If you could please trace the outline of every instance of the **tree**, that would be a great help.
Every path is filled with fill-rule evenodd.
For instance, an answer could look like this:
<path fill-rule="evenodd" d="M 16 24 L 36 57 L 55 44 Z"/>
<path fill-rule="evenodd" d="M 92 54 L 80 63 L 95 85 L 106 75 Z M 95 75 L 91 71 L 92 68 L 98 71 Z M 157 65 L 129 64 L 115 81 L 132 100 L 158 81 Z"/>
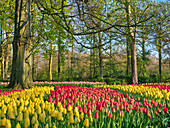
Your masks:
<path fill-rule="evenodd" d="M 10 78 L 10 83 L 8 87 L 16 88 L 18 89 L 25 88 L 29 88 L 33 86 L 32 73 L 31 52 L 31 28 L 31 0 L 16 0 L 15 3 L 15 22 L 14 39 L 12 43 L 13 47 L 13 55 L 12 66 L 12 70 Z"/>

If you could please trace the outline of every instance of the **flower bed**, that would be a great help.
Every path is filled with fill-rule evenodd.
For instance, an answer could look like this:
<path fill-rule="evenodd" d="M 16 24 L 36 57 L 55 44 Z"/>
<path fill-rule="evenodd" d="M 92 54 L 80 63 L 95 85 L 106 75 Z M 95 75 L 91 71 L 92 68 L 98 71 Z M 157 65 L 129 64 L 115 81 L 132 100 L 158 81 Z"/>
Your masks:
<path fill-rule="evenodd" d="M 35 87 L 31 89 L 26 89 L 19 92 L 10 93 L 7 95 L 1 95 L 0 100 L 0 126 L 8 128 L 13 127 L 19 128 L 22 127 L 28 128 L 29 127 L 46 127 L 44 128 L 53 127 L 65 128 L 72 127 L 106 128 L 115 127 L 144 127 L 148 126 L 159 127 L 167 127 L 169 123 L 170 113 L 169 111 L 170 103 L 163 99 L 157 99 L 153 98 L 152 100 L 146 97 L 144 98 L 137 94 L 131 93 L 124 93 L 120 91 L 107 88 L 84 87 L 72 86 L 58 86 L 54 87 Z"/>

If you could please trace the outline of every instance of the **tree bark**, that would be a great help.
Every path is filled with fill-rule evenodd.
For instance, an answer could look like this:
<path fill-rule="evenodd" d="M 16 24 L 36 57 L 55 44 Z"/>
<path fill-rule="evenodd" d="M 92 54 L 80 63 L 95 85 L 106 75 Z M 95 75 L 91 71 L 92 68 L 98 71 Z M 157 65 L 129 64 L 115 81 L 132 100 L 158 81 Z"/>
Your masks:
<path fill-rule="evenodd" d="M 52 68 L 53 54 L 53 43 L 52 45 L 53 42 L 51 40 L 50 47 L 50 52 L 49 65 L 49 80 L 52 80 Z"/>
<path fill-rule="evenodd" d="M 159 70 L 160 82 L 162 82 L 162 62 L 161 64 L 162 57 L 161 46 L 158 51 L 159 53 Z"/>
<path fill-rule="evenodd" d="M 4 39 L 3 41 L 4 38 L 3 33 L 4 35 L 2 28 L 1 29 L 1 45 L 0 43 L 1 47 L 0 46 L 1 50 L 0 48 L 1 60 L 1 79 L 4 80 L 4 75 L 5 77 L 4 72 L 4 62 L 5 58 L 3 57 L 5 57 L 4 52 Z"/>
<path fill-rule="evenodd" d="M 12 43 L 13 47 L 13 55 L 12 66 L 12 70 L 10 78 L 10 83 L 8 87 L 16 89 L 21 89 L 30 88 L 33 86 L 32 73 L 32 65 L 31 60 L 32 62 L 30 50 L 31 50 L 31 0 L 16 0 L 15 7 L 15 24 L 14 39 Z"/>
<path fill-rule="evenodd" d="M 146 60 L 145 46 L 145 35 L 143 30 L 142 41 L 142 59 L 143 63 L 142 61 L 143 65 L 142 70 L 142 75 L 145 76 L 146 74 L 145 60 Z"/>
<path fill-rule="evenodd" d="M 72 39 L 72 44 L 71 57 L 71 74 L 72 80 L 74 78 L 73 73 L 73 64 L 74 52 L 74 44 Z"/>
<path fill-rule="evenodd" d="M 58 79 L 61 80 L 61 42 L 60 33 L 60 29 L 59 31 L 59 36 L 58 49 Z"/>
<path fill-rule="evenodd" d="M 135 32 L 133 32 L 133 28 L 132 27 L 128 27 L 128 36 L 130 37 L 131 41 L 130 46 L 131 44 L 131 62 L 132 78 L 132 84 L 138 84 L 138 80 L 137 67 L 136 51 L 136 32 L 137 26 L 135 26 Z M 125 6 L 126 10 L 126 15 L 127 25 L 130 26 L 131 24 L 132 19 L 131 16 L 131 8 L 129 0 L 126 0 Z"/>
<path fill-rule="evenodd" d="M 129 43 L 129 36 L 127 34 L 126 38 L 126 42 L 127 46 L 126 45 L 127 53 L 127 64 L 126 75 L 129 75 L 129 71 L 130 63 L 130 56 Z"/>
<path fill-rule="evenodd" d="M 98 47 L 99 53 L 99 62 L 100 74 L 100 78 L 103 78 L 103 67 L 102 54 L 102 47 L 100 45 L 102 45 L 100 32 L 98 34 L 99 42 L 99 49 Z"/>

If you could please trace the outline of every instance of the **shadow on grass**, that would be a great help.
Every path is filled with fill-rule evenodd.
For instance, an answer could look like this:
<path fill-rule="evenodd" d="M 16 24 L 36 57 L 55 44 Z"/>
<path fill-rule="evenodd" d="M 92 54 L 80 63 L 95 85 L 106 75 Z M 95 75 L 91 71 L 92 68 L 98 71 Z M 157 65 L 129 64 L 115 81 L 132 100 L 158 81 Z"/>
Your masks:
<path fill-rule="evenodd" d="M 11 88 L 7 88 L 8 85 L 1 85 L 0 88 L 2 91 L 2 92 L 7 91 L 14 90 Z"/>

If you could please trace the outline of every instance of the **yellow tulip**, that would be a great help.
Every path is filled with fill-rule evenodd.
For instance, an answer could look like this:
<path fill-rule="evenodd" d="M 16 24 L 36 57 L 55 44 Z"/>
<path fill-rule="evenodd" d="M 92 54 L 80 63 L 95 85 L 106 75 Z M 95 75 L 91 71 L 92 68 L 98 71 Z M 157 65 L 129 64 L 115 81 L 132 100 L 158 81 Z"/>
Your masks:
<path fill-rule="evenodd" d="M 15 128 L 21 128 L 20 124 L 18 122 Z"/>
<path fill-rule="evenodd" d="M 6 118 L 5 117 L 2 119 L 1 126 L 5 126 L 6 124 Z"/>
<path fill-rule="evenodd" d="M 72 106 L 70 105 L 69 104 L 68 111 L 71 111 L 72 110 Z"/>
<path fill-rule="evenodd" d="M 82 112 L 81 111 L 80 118 L 81 119 L 83 120 L 84 116 L 84 113 Z"/>
<path fill-rule="evenodd" d="M 74 109 L 74 113 L 78 113 L 78 107 L 75 107 Z"/>
<path fill-rule="evenodd" d="M 28 128 L 30 125 L 30 119 L 28 118 L 26 118 L 24 124 L 24 128 Z"/>
<path fill-rule="evenodd" d="M 56 117 L 56 110 L 52 111 L 51 112 L 51 117 Z"/>
<path fill-rule="evenodd" d="M 39 105 L 37 108 L 37 114 L 39 115 L 41 112 L 41 107 Z"/>
<path fill-rule="evenodd" d="M 54 124 L 52 128 L 57 128 Z"/>
<path fill-rule="evenodd" d="M 11 128 L 11 121 L 8 119 L 7 118 L 5 128 Z"/>
<path fill-rule="evenodd" d="M 88 127 L 89 127 L 89 120 L 87 119 L 85 119 L 84 123 L 83 121 L 83 126 Z"/>
<path fill-rule="evenodd" d="M 74 122 L 74 120 L 73 116 L 70 116 L 69 121 L 70 124 L 73 124 Z"/>
<path fill-rule="evenodd" d="M 62 113 L 60 112 L 58 112 L 57 116 L 57 120 L 62 121 L 63 120 Z"/>
<path fill-rule="evenodd" d="M 36 123 L 36 119 L 35 116 L 33 116 L 31 122 L 31 124 L 35 125 L 34 124 Z"/>
<path fill-rule="evenodd" d="M 35 123 L 34 128 L 38 128 L 38 124 L 36 124 Z"/>
<path fill-rule="evenodd" d="M 15 118 L 14 113 L 11 111 L 9 111 L 9 119 L 10 119 L 14 120 Z"/>
<path fill-rule="evenodd" d="M 48 123 L 47 125 L 46 123 L 45 128 L 49 128 Z"/>
<path fill-rule="evenodd" d="M 63 113 L 64 114 L 66 115 L 67 114 L 67 110 L 68 109 L 64 108 Z"/>

